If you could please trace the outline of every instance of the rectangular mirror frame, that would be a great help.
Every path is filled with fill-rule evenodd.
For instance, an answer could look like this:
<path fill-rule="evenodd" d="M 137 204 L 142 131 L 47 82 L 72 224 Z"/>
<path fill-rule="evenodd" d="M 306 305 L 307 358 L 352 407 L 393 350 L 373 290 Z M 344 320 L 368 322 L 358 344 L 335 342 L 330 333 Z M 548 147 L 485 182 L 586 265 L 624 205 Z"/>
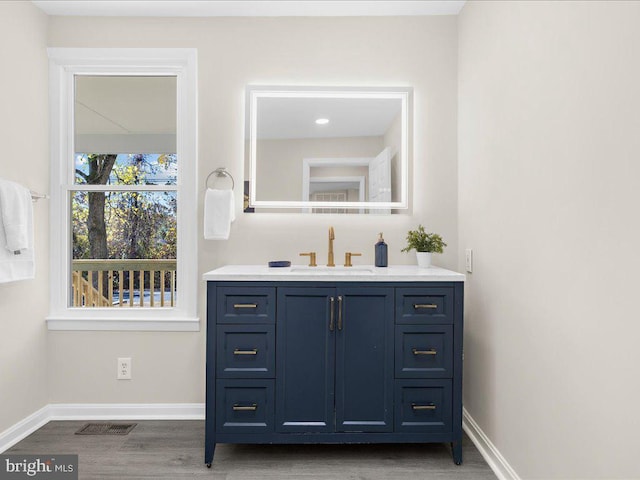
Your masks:
<path fill-rule="evenodd" d="M 409 145 L 409 132 L 410 126 L 409 117 L 412 88 L 408 87 L 297 87 L 271 86 L 248 86 L 246 95 L 249 136 L 249 156 L 250 172 L 249 207 L 260 209 L 282 209 L 286 210 L 299 209 L 303 212 L 309 212 L 313 208 L 367 209 L 383 211 L 408 209 Z M 369 202 L 365 201 L 351 202 L 286 201 L 268 201 L 256 199 L 257 159 L 257 135 L 258 127 L 257 122 L 258 114 L 257 107 L 259 98 L 280 98 L 319 98 L 398 99 L 401 103 L 401 148 L 400 154 L 401 176 L 401 184 L 400 200 L 395 202 Z"/>

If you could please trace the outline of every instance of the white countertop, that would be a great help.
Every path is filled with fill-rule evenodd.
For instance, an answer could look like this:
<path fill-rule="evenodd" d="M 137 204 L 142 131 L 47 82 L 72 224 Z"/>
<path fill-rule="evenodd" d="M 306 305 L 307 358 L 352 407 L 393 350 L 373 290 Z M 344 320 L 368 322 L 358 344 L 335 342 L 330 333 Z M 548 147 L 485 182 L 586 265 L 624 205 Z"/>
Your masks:
<path fill-rule="evenodd" d="M 289 267 L 279 267 L 271 268 L 265 265 L 227 265 L 203 274 L 204 281 L 326 281 L 381 282 L 464 282 L 466 275 L 437 267 L 422 268 L 412 265 L 402 265 L 386 267 L 374 267 L 370 265 L 356 265 L 352 267 L 337 266 L 333 267 L 320 266 L 316 267 L 309 267 L 301 265 L 293 265 Z"/>

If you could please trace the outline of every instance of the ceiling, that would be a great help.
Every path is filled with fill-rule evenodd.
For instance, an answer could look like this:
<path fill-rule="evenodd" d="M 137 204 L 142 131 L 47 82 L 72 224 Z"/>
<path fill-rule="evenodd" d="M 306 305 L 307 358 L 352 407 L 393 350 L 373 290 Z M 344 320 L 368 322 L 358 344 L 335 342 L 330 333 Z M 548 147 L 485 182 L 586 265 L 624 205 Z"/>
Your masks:
<path fill-rule="evenodd" d="M 258 99 L 257 122 L 257 138 L 262 139 L 296 139 L 383 136 L 401 111 L 401 103 L 400 99 L 350 98 L 263 98 Z M 314 120 L 324 118 L 330 121 L 324 125 L 317 125 Z"/>
<path fill-rule="evenodd" d="M 322 0 L 249 1 L 241 0 L 156 0 L 33 0 L 32 3 L 49 15 L 62 16 L 131 16 L 164 17 L 285 16 L 407 16 L 430 15 L 457 15 L 464 5 L 465 0 L 416 0 L 412 1 Z"/>

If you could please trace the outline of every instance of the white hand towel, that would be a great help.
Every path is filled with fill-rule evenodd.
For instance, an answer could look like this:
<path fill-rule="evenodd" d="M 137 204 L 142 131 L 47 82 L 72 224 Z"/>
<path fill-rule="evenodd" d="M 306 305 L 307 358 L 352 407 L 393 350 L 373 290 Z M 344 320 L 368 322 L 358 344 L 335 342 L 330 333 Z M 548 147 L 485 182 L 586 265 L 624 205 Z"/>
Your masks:
<path fill-rule="evenodd" d="M 231 224 L 235 219 L 235 211 L 233 190 L 221 190 L 208 188 L 205 193 L 204 208 L 204 238 L 210 240 L 228 240 L 230 233 L 230 228 Z"/>
<path fill-rule="evenodd" d="M 33 226 L 33 209 L 31 197 L 29 190 L 16 183 L 0 179 L 0 283 L 35 278 L 35 272 Z"/>
<path fill-rule="evenodd" d="M 9 181 L 0 179 L 0 209 L 6 240 L 5 247 L 12 252 L 26 250 L 29 246 L 29 232 L 32 221 L 32 200 L 29 190 L 19 184 Z"/>

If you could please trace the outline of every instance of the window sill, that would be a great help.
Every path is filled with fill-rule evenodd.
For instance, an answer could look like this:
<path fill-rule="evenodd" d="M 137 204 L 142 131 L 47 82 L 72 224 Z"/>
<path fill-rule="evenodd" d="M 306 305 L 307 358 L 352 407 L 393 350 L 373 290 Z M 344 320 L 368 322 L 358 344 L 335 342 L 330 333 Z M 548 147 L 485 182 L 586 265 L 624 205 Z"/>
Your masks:
<path fill-rule="evenodd" d="M 173 331 L 196 332 L 200 331 L 200 322 L 198 317 L 178 317 L 162 319 L 154 318 L 124 318 L 120 316 L 95 318 L 84 318 L 80 319 L 62 315 L 63 316 L 49 316 L 46 318 L 48 330 L 55 331 Z"/>

